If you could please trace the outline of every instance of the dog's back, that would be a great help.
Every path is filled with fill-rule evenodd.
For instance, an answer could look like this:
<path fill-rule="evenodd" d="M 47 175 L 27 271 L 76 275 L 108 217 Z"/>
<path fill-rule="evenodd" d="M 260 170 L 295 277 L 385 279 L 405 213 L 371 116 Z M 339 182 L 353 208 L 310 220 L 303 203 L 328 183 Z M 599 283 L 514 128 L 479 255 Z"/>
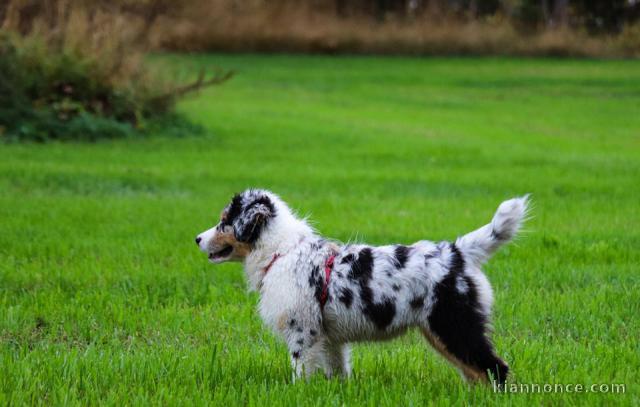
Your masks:
<path fill-rule="evenodd" d="M 329 285 L 329 298 L 324 311 L 324 323 L 329 337 L 335 341 L 345 342 L 376 339 L 386 339 L 400 334 L 410 327 L 419 327 L 433 344 L 471 375 L 482 376 L 487 369 L 493 372 L 494 376 L 504 378 L 507 372 L 506 364 L 494 355 L 493 348 L 486 337 L 487 325 L 493 299 L 491 287 L 480 267 L 498 247 L 512 239 L 516 234 L 526 214 L 527 197 L 511 199 L 501 204 L 491 223 L 457 239 L 455 243 L 422 241 L 409 246 L 401 245 L 382 246 L 352 245 L 343 246 L 336 257 L 334 268 Z"/>

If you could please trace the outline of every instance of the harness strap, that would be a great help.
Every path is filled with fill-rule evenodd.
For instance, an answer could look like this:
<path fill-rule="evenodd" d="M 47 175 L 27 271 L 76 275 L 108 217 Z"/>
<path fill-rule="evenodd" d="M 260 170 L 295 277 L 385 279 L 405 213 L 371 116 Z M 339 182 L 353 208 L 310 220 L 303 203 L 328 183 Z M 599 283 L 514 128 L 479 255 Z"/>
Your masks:
<path fill-rule="evenodd" d="M 325 262 L 325 278 L 323 286 L 322 293 L 320 299 L 320 304 L 323 308 L 327 300 L 328 294 L 328 287 L 333 266 L 336 255 L 332 254 Z"/>
<path fill-rule="evenodd" d="M 328 288 L 336 254 L 332 254 L 326 260 L 324 269 L 325 273 L 325 278 L 323 284 L 322 292 L 320 298 L 320 304 L 323 308 L 328 298 Z M 275 253 L 271 260 L 263 270 L 263 274 L 267 274 L 270 269 L 273 265 L 281 256 L 279 253 Z"/>
<path fill-rule="evenodd" d="M 266 274 L 268 274 L 267 273 L 276 261 L 281 256 L 279 253 L 275 253 L 272 258 L 270 262 L 268 264 L 263 270 L 263 273 Z"/>

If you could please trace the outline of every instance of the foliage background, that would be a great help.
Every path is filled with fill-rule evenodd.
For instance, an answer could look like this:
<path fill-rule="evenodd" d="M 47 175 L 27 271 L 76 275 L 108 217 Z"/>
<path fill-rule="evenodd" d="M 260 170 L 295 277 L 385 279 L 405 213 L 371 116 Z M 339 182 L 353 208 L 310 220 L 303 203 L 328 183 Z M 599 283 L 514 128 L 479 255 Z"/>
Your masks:
<path fill-rule="evenodd" d="M 84 0 L 80 2 L 57 0 L 42 2 L 35 0 L 12 0 L 0 5 L 0 20 L 7 19 L 22 32 L 30 30 L 36 20 L 48 26 L 65 26 L 71 13 L 61 12 L 69 4 L 86 9 L 91 20 L 105 13 L 127 21 L 126 32 L 136 27 L 139 34 L 133 37 L 137 43 L 145 42 L 157 48 L 179 51 L 232 51 L 348 53 L 512 55 L 601 56 L 607 57 L 637 56 L 640 51 L 640 29 L 637 22 L 640 15 L 640 2 L 633 0 L 348 0 L 178 0 L 135 0 Z"/>

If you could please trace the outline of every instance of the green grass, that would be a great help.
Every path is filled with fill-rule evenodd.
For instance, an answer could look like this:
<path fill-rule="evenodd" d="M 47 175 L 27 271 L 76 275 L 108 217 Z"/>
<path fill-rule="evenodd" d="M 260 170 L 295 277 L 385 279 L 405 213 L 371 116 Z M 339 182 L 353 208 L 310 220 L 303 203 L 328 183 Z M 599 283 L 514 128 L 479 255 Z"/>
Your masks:
<path fill-rule="evenodd" d="M 206 135 L 181 138 L 164 137 L 83 144 L 0 144 L 0 404 L 155 404 L 298 405 L 440 405 L 500 402 L 507 404 L 639 404 L 640 393 L 640 293 L 640 61 L 575 61 L 569 60 L 348 58 L 271 56 L 163 56 L 159 60 L 184 71 L 211 62 L 240 71 L 234 80 L 182 103 L 179 109 L 206 128 Z M 626 394 L 497 394 L 483 386 L 470 387 L 414 333 L 392 342 L 357 345 L 354 350 L 354 378 L 344 381 L 319 378 L 292 384 L 286 349 L 261 323 L 255 311 L 257 296 L 246 293 L 240 264 L 212 266 L 193 244 L 194 235 L 213 224 L 232 193 L 252 185 L 275 190 L 302 214 L 310 214 L 319 232 L 338 239 L 383 243 L 451 239 L 487 222 L 501 201 L 530 191 L 535 205 L 523 238 L 499 252 L 485 267 L 496 294 L 494 325 L 497 351 L 510 363 L 516 383 L 625 383 Z"/>

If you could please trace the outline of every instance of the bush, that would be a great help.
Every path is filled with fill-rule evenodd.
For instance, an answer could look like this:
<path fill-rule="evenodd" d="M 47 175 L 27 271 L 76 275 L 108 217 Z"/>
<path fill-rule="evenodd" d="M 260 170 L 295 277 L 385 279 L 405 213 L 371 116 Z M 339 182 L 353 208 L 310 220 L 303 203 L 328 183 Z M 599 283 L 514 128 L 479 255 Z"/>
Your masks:
<path fill-rule="evenodd" d="M 85 57 L 68 52 L 52 52 L 47 46 L 32 39 L 24 40 L 5 34 L 0 37 L 0 125 L 7 137 L 42 141 L 49 139 L 95 139 L 105 137 L 116 137 L 130 134 L 140 123 L 141 119 L 165 113 L 170 108 L 169 104 L 152 109 L 139 90 L 128 90 L 120 89 L 106 77 L 99 62 L 89 60 Z"/>
<path fill-rule="evenodd" d="M 144 52 L 147 46 L 138 40 L 144 37 L 144 20 L 139 27 L 131 17 L 124 17 L 113 11 L 103 12 L 74 8 L 65 2 L 61 15 L 47 23 L 47 19 L 39 20 L 37 13 L 25 24 L 21 7 L 15 6 L 16 21 L 13 25 L 9 11 L 0 31 L 0 136 L 7 140 L 93 140 L 141 134 L 157 120 L 183 127 L 173 111 L 176 100 L 190 92 L 228 79 L 232 73 L 219 71 L 213 78 L 205 81 L 202 74 L 196 83 L 180 87 L 166 79 L 144 62 Z"/>

